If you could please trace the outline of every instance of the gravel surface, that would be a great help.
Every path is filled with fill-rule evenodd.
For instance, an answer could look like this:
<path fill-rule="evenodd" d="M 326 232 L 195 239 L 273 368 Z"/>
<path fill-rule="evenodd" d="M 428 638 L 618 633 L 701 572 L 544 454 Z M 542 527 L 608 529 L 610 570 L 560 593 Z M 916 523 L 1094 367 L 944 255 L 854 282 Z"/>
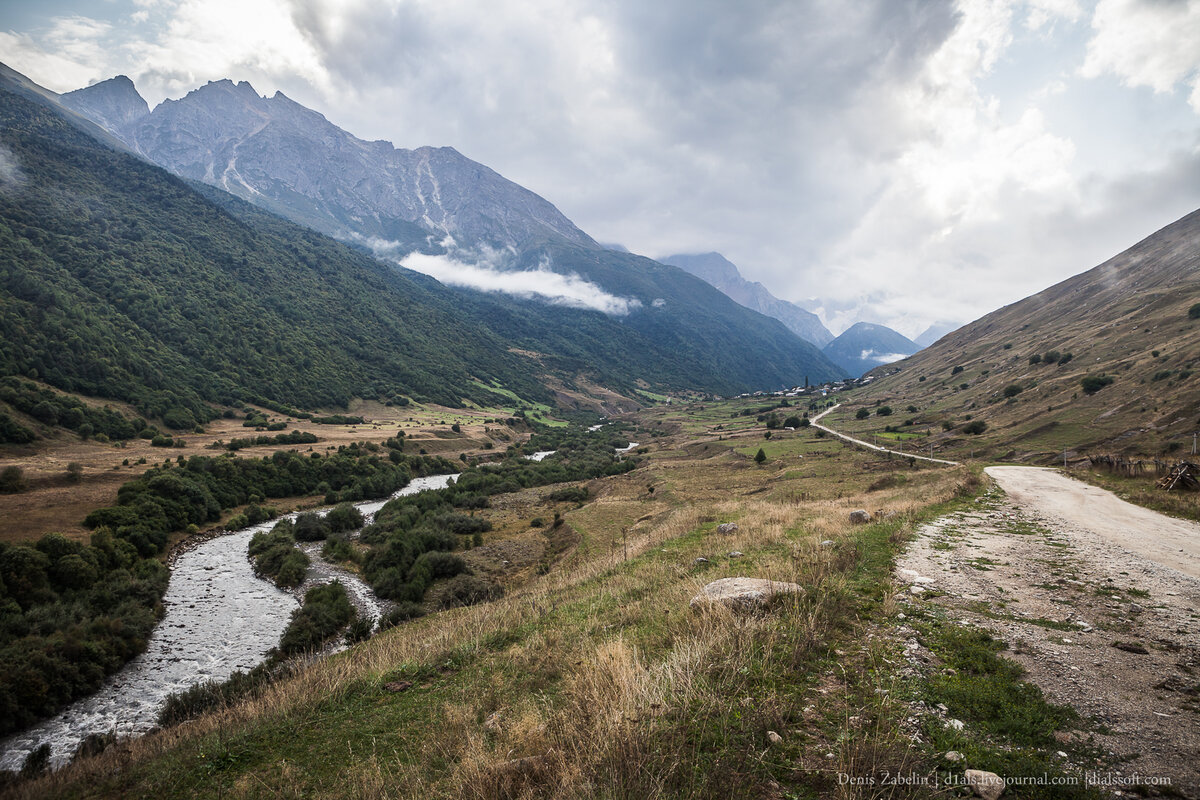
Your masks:
<path fill-rule="evenodd" d="M 924 526 L 897 566 L 897 580 L 914 601 L 941 604 L 960 623 L 984 627 L 1011 646 L 1008 654 L 1028 669 L 1028 676 L 1053 702 L 1070 705 L 1102 726 L 1094 741 L 1120 760 L 1115 769 L 1124 775 L 1167 776 L 1180 796 L 1200 798 L 1200 579 L 1192 572 L 1200 549 L 1200 526 L 1148 511 L 1047 469 L 995 466 L 986 470 L 1003 489 L 979 500 L 976 510 L 949 515 Z"/>

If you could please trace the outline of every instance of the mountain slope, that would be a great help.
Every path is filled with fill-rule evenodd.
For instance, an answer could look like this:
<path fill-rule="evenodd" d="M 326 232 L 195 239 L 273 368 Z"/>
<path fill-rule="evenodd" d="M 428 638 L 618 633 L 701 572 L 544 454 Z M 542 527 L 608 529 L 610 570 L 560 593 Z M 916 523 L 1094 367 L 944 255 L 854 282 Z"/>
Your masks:
<path fill-rule="evenodd" d="M 736 266 L 717 252 L 696 255 L 678 254 L 662 259 L 663 263 L 679 267 L 709 283 L 738 303 L 780 321 L 796 335 L 819 348 L 823 347 L 834 338 L 816 315 L 794 304 L 776 297 L 759 282 L 751 282 L 742 277 Z"/>
<path fill-rule="evenodd" d="M 354 396 L 388 396 L 399 393 L 456 405 L 464 397 L 488 397 L 470 381 L 495 379 L 526 397 L 547 396 L 524 360 L 456 309 L 450 292 L 420 286 L 366 256 L 207 188 L 208 197 L 157 167 L 104 146 L 68 122 L 48 100 L 17 91 L 11 81 L 0 79 L 0 147 L 13 168 L 0 189 L 0 373 L 37 376 L 63 389 L 133 402 L 145 413 L 156 415 L 180 406 L 202 420 L 209 413 L 205 403 L 260 398 L 310 407 L 343 404 Z"/>
<path fill-rule="evenodd" d="M 958 329 L 910 358 L 892 365 L 895 374 L 882 375 L 868 388 L 854 394 L 869 402 L 913 403 L 922 410 L 915 422 L 930 424 L 933 442 L 950 454 L 984 450 L 1018 459 L 1057 459 L 1077 453 L 1116 452 L 1149 455 L 1191 452 L 1192 434 L 1200 423 L 1200 319 L 1189 317 L 1189 309 L 1200 302 L 1200 210 L 1168 226 L 1102 264 Z M 963 435 L 967 416 L 988 426 L 980 436 Z M 1104 377 L 1110 384 L 1084 386 L 1085 377 Z M 952 428 L 941 431 L 943 420 Z"/>
<path fill-rule="evenodd" d="M 470 296 L 476 319 L 494 328 L 501 317 L 513 322 L 498 333 L 518 338 L 520 348 L 565 358 L 583 370 L 594 364 L 604 371 L 593 378 L 631 388 L 639 379 L 670 387 L 731 393 L 838 377 L 843 371 L 781 325 L 743 307 L 679 269 L 601 247 L 543 199 L 448 148 L 397 149 L 387 142 L 363 142 L 280 94 L 263 99 L 247 84 L 220 80 L 112 129 L 128 146 L 177 174 L 218 186 L 292 220 L 335 235 L 402 264 L 415 251 L 441 256 L 452 275 L 438 275 L 452 284 L 456 274 L 483 272 L 491 284 L 510 287 L 516 280 L 536 280 L 543 269 L 591 284 L 586 289 L 615 295 L 630 313 L 605 320 L 589 316 L 595 312 L 519 299 L 506 295 Z M 118 80 L 82 89 L 65 98 L 84 113 L 93 108 L 96 120 L 116 118 L 137 104 L 128 95 L 133 88 Z M 518 320 L 507 310 L 519 307 L 528 319 Z"/>
<path fill-rule="evenodd" d="M 857 377 L 878 366 L 896 361 L 919 350 L 918 345 L 897 332 L 885 326 L 871 323 L 858 322 L 824 347 L 823 351 L 826 356 L 844 368 L 850 375 Z"/>

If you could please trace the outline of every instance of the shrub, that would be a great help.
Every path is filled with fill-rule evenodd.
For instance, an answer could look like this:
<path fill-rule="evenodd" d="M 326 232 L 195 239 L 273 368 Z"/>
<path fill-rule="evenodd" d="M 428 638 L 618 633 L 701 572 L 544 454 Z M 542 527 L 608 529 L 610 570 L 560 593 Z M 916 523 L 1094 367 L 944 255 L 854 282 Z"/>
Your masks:
<path fill-rule="evenodd" d="M 962 432 L 973 435 L 979 435 L 986 431 L 987 427 L 987 423 L 982 420 L 974 420 L 963 427 Z"/>
<path fill-rule="evenodd" d="M 951 373 L 952 376 L 964 372 L 964 366 L 956 366 L 952 368 Z"/>
<path fill-rule="evenodd" d="M 766 461 L 767 457 L 764 450 L 760 448 L 756 454 L 754 458 L 756 463 L 761 464 Z"/>
<path fill-rule="evenodd" d="M 855 419 L 861 420 L 869 418 L 871 412 L 867 409 L 863 408 L 857 411 L 855 415 Z"/>
<path fill-rule="evenodd" d="M 1062 355 L 1058 360 L 1059 366 L 1065 365 L 1073 359 L 1073 354 L 1069 352 Z"/>
<path fill-rule="evenodd" d="M 417 618 L 424 616 L 425 612 L 423 608 L 417 603 L 409 601 L 401 601 L 389 612 L 380 621 L 380 630 L 384 630 L 389 628 L 394 627 L 402 622 Z"/>
<path fill-rule="evenodd" d="M 889 406 L 880 406 L 876 411 L 876 416 L 889 416 L 893 414 L 893 409 Z"/>
<path fill-rule="evenodd" d="M 453 578 L 447 585 L 446 591 L 441 600 L 441 608 L 446 609 L 472 605 L 493 600 L 503 596 L 503 588 L 497 584 L 477 576 L 466 574 L 460 574 Z"/>
<path fill-rule="evenodd" d="M 1081 378 L 1081 387 L 1085 393 L 1091 395 L 1096 393 L 1106 386 L 1114 382 L 1112 376 L 1094 376 L 1090 375 Z"/>
<path fill-rule="evenodd" d="M 794 415 L 787 417 L 784 421 L 784 427 L 797 428 L 801 427 L 801 422 L 800 417 Z"/>
<path fill-rule="evenodd" d="M 1023 391 L 1023 387 L 1016 383 L 1010 384 L 1003 389 L 1003 395 L 1007 398 L 1012 398 L 1019 394 Z"/>
<path fill-rule="evenodd" d="M 362 527 L 364 523 L 364 518 L 362 514 L 356 507 L 349 503 L 342 503 L 330 511 L 325 517 L 325 521 L 330 531 L 339 532 L 356 530 Z"/>
<path fill-rule="evenodd" d="M 1042 359 L 1041 354 L 1034 354 L 1029 357 L 1029 364 L 1034 365 L 1041 363 Z"/>
<path fill-rule="evenodd" d="M 297 516 L 293 525 L 293 535 L 297 541 L 319 541 L 325 539 L 331 531 L 327 520 L 319 515 L 311 512 L 306 512 Z"/>
<path fill-rule="evenodd" d="M 589 498 L 590 492 L 586 486 L 578 486 L 574 487 L 568 487 L 551 492 L 548 496 L 551 501 L 580 502 L 584 502 Z"/>
<path fill-rule="evenodd" d="M 333 582 L 312 588 L 306 592 L 302 607 L 294 612 L 280 642 L 280 651 L 288 655 L 316 649 L 356 618 L 356 612 L 349 600 L 344 586 L 338 581 Z"/>
<path fill-rule="evenodd" d="M 1188 319 L 1200 319 L 1200 303 L 1196 303 L 1189 308 L 1188 313 Z"/>
<path fill-rule="evenodd" d="M 26 487 L 22 468 L 17 466 L 9 466 L 0 471 L 0 492 L 5 493 L 15 493 L 23 491 Z"/>
<path fill-rule="evenodd" d="M 1050 350 L 1043 355 L 1043 362 L 1047 364 L 1053 364 L 1058 363 L 1061 357 L 1061 352 L 1054 350 Z"/>

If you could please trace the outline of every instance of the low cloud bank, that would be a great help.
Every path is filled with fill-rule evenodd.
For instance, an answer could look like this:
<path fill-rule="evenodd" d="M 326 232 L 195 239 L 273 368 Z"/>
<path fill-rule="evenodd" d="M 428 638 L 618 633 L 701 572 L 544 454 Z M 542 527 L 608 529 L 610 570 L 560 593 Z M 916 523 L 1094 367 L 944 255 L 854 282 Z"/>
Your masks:
<path fill-rule="evenodd" d="M 504 254 L 489 248 L 468 253 L 457 248 L 452 238 L 448 237 L 440 243 L 450 253 L 434 255 L 416 252 L 398 256 L 396 243 L 375 238 L 354 237 L 370 247 L 378 256 L 388 258 L 406 268 L 432 277 L 441 283 L 486 292 L 497 292 L 556 305 L 596 310 L 612 316 L 625 316 L 643 305 L 638 299 L 616 296 L 575 274 L 566 275 L 552 271 L 548 261 L 543 260 L 537 269 L 510 271 L 497 268 L 504 260 Z"/>
<path fill-rule="evenodd" d="M 902 353 L 877 353 L 872 349 L 861 350 L 860 359 L 874 361 L 880 364 L 886 364 L 901 360 L 908 356 Z"/>

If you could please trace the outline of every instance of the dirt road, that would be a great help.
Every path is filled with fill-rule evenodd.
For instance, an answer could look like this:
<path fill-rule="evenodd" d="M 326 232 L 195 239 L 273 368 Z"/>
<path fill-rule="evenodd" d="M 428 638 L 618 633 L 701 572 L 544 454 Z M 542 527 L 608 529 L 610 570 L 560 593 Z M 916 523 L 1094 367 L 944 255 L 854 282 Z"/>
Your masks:
<path fill-rule="evenodd" d="M 811 425 L 845 441 L 873 451 L 894 454 L 901 457 L 950 466 L 956 466 L 959 462 L 920 455 L 915 452 L 907 452 L 885 448 L 847 435 L 819 423 L 822 418 L 839 408 L 841 404 L 836 404 L 811 419 Z"/>
<path fill-rule="evenodd" d="M 1200 524 L 1168 517 L 1148 509 L 1125 502 L 1108 491 L 1080 482 L 1051 469 L 1030 467 L 994 466 L 985 470 L 1016 504 L 1069 528 L 1091 532 L 1120 547 L 1162 565 L 1200 580 Z"/>
<path fill-rule="evenodd" d="M 923 527 L 897 566 L 897 578 L 910 602 L 935 605 L 957 623 L 986 628 L 1009 645 L 1009 655 L 1027 669 L 1027 677 L 1053 702 L 1073 706 L 1095 727 L 1072 736 L 1088 738 L 1120 777 L 1166 776 L 1177 796 L 1200 797 L 1200 563 L 1200 527 L 1127 504 L 1113 495 L 1041 468 L 995 467 L 986 470 L 998 486 L 968 511 L 945 516 Z"/>

